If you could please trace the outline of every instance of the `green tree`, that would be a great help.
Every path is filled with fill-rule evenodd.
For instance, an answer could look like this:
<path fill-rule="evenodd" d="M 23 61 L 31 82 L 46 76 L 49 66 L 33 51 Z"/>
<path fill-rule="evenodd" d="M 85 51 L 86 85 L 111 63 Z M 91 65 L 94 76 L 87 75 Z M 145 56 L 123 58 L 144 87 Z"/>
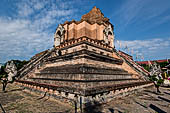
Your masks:
<path fill-rule="evenodd" d="M 160 66 L 162 68 L 168 65 L 169 64 L 166 60 L 166 62 L 162 62 L 158 63 Z"/>
<path fill-rule="evenodd" d="M 150 71 L 150 66 L 145 64 L 141 64 L 142 68 L 143 66 L 145 70 Z"/>
<path fill-rule="evenodd" d="M 5 71 L 5 66 L 1 66 L 0 73 L 0 84 L 1 82 L 3 86 L 2 91 L 6 91 L 5 90 L 7 83 L 7 76 L 8 76 L 6 72 Z"/>

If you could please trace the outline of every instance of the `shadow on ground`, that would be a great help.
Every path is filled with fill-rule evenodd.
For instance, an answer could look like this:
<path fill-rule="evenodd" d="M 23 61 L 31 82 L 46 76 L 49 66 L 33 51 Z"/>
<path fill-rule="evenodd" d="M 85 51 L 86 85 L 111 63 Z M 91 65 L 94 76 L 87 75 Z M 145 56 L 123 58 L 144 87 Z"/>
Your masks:
<path fill-rule="evenodd" d="M 98 103 L 100 102 L 94 101 L 92 102 L 90 102 L 85 104 L 84 113 L 104 113 L 102 112 L 103 108 L 102 104 Z"/>
<path fill-rule="evenodd" d="M 168 113 L 164 111 L 155 105 L 151 104 L 150 105 L 149 107 L 155 111 L 157 113 Z"/>
<path fill-rule="evenodd" d="M 154 92 L 156 91 L 144 90 L 144 92 L 146 92 L 158 95 L 160 93 Z"/>
<path fill-rule="evenodd" d="M 169 103 L 170 103 L 170 100 L 160 96 L 158 96 L 158 98 Z"/>
<path fill-rule="evenodd" d="M 19 88 L 17 89 L 13 89 L 6 92 L 12 92 L 19 91 L 23 91 L 25 89 L 23 88 Z"/>
<path fill-rule="evenodd" d="M 166 92 L 164 92 L 165 94 L 170 95 L 170 93 Z"/>
<path fill-rule="evenodd" d="M 119 113 L 124 113 L 118 110 L 115 110 L 113 108 L 109 108 L 109 110 L 111 113 L 115 113 L 115 111 L 117 111 Z"/>

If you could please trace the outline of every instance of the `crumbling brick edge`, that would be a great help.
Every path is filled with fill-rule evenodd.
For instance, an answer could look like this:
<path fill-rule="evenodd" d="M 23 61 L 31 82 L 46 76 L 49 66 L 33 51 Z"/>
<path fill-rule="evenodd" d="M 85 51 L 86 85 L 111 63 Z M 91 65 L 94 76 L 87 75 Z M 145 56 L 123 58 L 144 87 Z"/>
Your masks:
<path fill-rule="evenodd" d="M 136 86 L 123 89 L 112 91 L 100 94 L 93 96 L 87 96 L 87 97 L 75 94 L 68 93 L 64 92 L 56 91 L 50 89 L 37 87 L 36 86 L 32 86 L 27 84 L 23 84 L 18 82 L 14 82 L 14 84 L 20 87 L 24 88 L 24 91 L 35 94 L 41 95 L 42 98 L 45 97 L 56 99 L 60 101 L 65 103 L 65 102 L 69 104 L 73 107 L 75 107 L 79 110 L 84 108 L 86 106 L 87 108 L 87 103 L 91 102 L 89 103 L 97 102 L 101 104 L 103 104 L 111 101 L 117 98 L 120 98 L 125 96 L 130 95 L 139 91 L 142 90 L 147 87 L 151 87 L 155 84 L 151 83 L 149 83 L 144 85 Z"/>

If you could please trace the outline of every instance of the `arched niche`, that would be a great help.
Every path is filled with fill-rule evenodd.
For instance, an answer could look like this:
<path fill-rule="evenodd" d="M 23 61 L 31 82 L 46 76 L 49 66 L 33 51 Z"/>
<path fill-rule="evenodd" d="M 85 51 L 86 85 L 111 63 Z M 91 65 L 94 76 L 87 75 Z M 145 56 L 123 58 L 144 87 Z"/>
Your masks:
<path fill-rule="evenodd" d="M 64 28 L 60 23 L 56 30 L 54 37 L 54 45 L 57 46 L 64 42 L 64 38 L 65 30 Z"/>
<path fill-rule="evenodd" d="M 104 35 L 104 43 L 111 46 L 112 47 L 114 47 L 114 35 L 113 30 L 111 26 L 112 25 L 108 25 L 103 31 Z"/>

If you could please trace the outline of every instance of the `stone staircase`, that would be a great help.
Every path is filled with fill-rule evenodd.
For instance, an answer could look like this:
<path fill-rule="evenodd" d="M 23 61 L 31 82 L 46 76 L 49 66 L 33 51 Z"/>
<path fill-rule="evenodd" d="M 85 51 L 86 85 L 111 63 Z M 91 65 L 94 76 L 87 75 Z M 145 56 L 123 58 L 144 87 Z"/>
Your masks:
<path fill-rule="evenodd" d="M 18 72 L 18 78 L 22 78 L 23 76 L 27 74 L 31 71 L 36 68 L 40 68 L 44 62 L 42 62 L 46 59 L 44 58 L 47 57 L 51 54 L 50 53 L 54 51 L 54 48 L 50 49 L 52 50 L 47 50 L 37 56 L 36 55 L 31 58 L 28 64 L 24 65 Z"/>

